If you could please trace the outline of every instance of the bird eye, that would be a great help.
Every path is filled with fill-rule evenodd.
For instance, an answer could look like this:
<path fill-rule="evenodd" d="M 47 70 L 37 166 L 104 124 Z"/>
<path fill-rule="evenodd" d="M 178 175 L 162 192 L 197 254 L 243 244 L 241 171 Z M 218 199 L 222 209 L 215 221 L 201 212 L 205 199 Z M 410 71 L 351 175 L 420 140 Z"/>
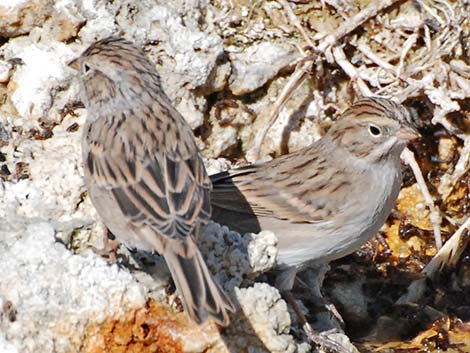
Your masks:
<path fill-rule="evenodd" d="M 91 68 L 90 67 L 90 66 L 85 63 L 83 65 L 83 71 L 84 73 L 88 73 L 88 70 L 89 72 Z"/>
<path fill-rule="evenodd" d="M 369 132 L 372 136 L 377 137 L 381 135 L 382 133 L 381 129 L 375 125 L 371 124 L 369 126 Z"/>

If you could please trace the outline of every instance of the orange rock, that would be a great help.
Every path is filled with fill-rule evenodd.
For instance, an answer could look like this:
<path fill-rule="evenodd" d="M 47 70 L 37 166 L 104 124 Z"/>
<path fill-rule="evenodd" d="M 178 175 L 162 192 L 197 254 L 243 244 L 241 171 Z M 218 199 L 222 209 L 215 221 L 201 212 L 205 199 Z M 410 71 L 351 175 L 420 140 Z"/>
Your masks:
<path fill-rule="evenodd" d="M 120 318 L 110 318 L 102 323 L 90 325 L 87 330 L 86 336 L 83 341 L 81 351 L 85 353 L 146 353 L 150 352 L 161 353 L 207 352 L 214 343 L 221 340 L 217 325 L 209 322 L 203 325 L 199 326 L 189 320 L 184 313 L 175 313 L 168 308 L 150 299 L 146 308 L 142 308 L 130 311 Z"/>

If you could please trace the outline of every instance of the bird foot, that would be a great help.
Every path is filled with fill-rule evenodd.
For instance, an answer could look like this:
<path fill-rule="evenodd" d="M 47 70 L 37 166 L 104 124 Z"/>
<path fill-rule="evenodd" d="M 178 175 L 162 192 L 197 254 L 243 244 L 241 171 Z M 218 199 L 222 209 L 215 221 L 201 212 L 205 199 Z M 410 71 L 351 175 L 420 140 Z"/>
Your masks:
<path fill-rule="evenodd" d="M 290 304 L 296 314 L 309 341 L 318 347 L 321 351 L 329 353 L 344 353 L 352 351 L 341 344 L 332 339 L 328 337 L 328 334 L 337 332 L 337 330 L 333 329 L 320 334 L 314 330 L 301 311 L 298 306 L 291 292 L 287 291 L 282 293 L 289 304 Z"/>
<path fill-rule="evenodd" d="M 317 332 L 311 327 L 310 323 L 306 322 L 303 326 L 304 331 L 310 341 L 318 347 L 321 351 L 329 353 L 343 353 L 350 351 L 345 347 L 339 343 L 329 338 L 325 335 Z M 325 332 L 328 333 L 330 332 Z"/>
<path fill-rule="evenodd" d="M 99 249 L 95 247 L 92 247 L 93 251 L 97 254 L 105 258 L 109 264 L 113 264 L 117 263 L 117 259 L 118 253 L 117 253 L 119 246 L 119 241 L 117 241 L 109 230 L 106 230 L 103 236 L 103 248 Z"/>

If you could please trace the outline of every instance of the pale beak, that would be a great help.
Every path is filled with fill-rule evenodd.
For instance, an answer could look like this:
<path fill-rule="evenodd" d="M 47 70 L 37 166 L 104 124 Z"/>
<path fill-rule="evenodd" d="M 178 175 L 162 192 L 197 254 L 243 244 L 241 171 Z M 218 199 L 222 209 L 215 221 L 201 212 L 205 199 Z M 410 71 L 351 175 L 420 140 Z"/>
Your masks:
<path fill-rule="evenodd" d="M 407 142 L 418 138 L 421 137 L 420 133 L 414 128 L 411 127 L 406 125 L 402 125 L 400 129 L 397 133 L 396 135 L 399 139 Z"/>
<path fill-rule="evenodd" d="M 80 64 L 78 59 L 81 57 L 78 57 L 72 60 L 67 63 L 68 66 L 75 70 L 80 70 Z"/>

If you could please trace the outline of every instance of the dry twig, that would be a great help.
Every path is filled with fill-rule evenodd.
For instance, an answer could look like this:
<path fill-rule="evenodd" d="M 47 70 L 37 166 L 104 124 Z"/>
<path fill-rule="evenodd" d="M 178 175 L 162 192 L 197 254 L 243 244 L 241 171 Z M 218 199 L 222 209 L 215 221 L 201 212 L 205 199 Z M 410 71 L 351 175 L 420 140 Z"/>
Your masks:
<path fill-rule="evenodd" d="M 314 43 L 301 24 L 291 7 L 286 0 L 278 0 L 278 2 L 282 5 L 289 20 L 297 29 L 301 34 L 306 42 L 310 47 L 314 47 Z"/>
<path fill-rule="evenodd" d="M 292 10 L 291 6 L 284 0 L 278 0 L 284 8 L 289 19 L 302 35 L 307 43 L 311 46 L 314 52 L 321 52 L 327 56 L 330 48 L 345 36 L 352 32 L 367 20 L 375 16 L 384 9 L 399 1 L 400 0 L 389 0 L 377 2 L 373 2 L 350 19 L 345 21 L 335 32 L 327 36 L 322 35 L 323 39 L 319 45 L 315 46 L 298 19 Z M 275 122 L 282 107 L 289 98 L 295 88 L 301 84 L 311 64 L 313 63 L 314 57 L 310 58 L 306 58 L 302 66 L 292 75 L 283 91 L 276 101 L 268 122 L 266 127 L 260 130 L 256 136 L 252 148 L 245 154 L 248 161 L 253 162 L 257 161 L 260 157 L 261 146 L 269 129 Z M 353 66 L 347 60 L 342 49 L 335 50 L 336 56 L 341 63 L 340 66 L 344 69 L 346 68 L 350 74 L 357 82 L 362 94 L 366 96 L 372 95 L 370 90 L 357 73 Z"/>
<path fill-rule="evenodd" d="M 469 171 L 470 165 L 470 135 L 464 141 L 464 146 L 461 151 L 459 159 L 452 173 L 450 174 L 446 174 L 441 178 L 441 182 L 438 188 L 438 192 L 442 195 L 442 199 L 445 201 L 453 190 L 455 186 L 460 179 L 465 173 Z"/>
<path fill-rule="evenodd" d="M 418 185 L 423 195 L 426 205 L 430 212 L 430 220 L 433 226 L 433 228 L 436 246 L 438 249 L 442 249 L 442 240 L 440 227 L 442 220 L 440 213 L 436 206 L 435 207 L 434 201 L 428 189 L 420 168 L 418 164 L 412 151 L 407 148 L 406 147 L 402 154 L 402 158 L 411 168 L 415 176 Z"/>
<path fill-rule="evenodd" d="M 420 299 L 424 293 L 426 286 L 426 278 L 433 278 L 436 276 L 437 272 L 447 265 L 455 265 L 468 243 L 468 237 L 464 237 L 466 230 L 470 229 L 470 216 L 458 229 L 438 252 L 421 272 L 421 273 L 427 277 L 413 281 L 408 288 L 406 293 L 397 300 L 396 304 L 400 304 L 413 303 Z"/>
<path fill-rule="evenodd" d="M 334 46 L 332 49 L 333 56 L 336 62 L 343 70 L 357 85 L 359 89 L 362 96 L 365 97 L 374 96 L 367 85 L 361 77 L 354 66 L 349 62 L 342 48 L 338 46 Z"/>
<path fill-rule="evenodd" d="M 365 8 L 351 18 L 343 22 L 341 26 L 331 34 L 324 37 L 322 41 L 316 49 L 322 52 L 324 52 L 330 47 L 334 45 L 341 39 L 356 29 L 366 21 L 375 16 L 383 10 L 398 2 L 400 0 L 386 0 L 384 1 L 373 1 Z M 323 36 L 323 33 L 318 35 Z M 320 39 L 319 37 L 314 39 Z"/>
<path fill-rule="evenodd" d="M 284 87 L 281 93 L 274 104 L 274 107 L 268 118 L 268 122 L 257 134 L 254 140 L 253 147 L 245 153 L 246 159 L 253 163 L 259 160 L 261 147 L 268 131 L 276 121 L 280 111 L 294 90 L 300 85 L 311 66 L 312 62 L 308 60 L 298 65 L 296 70 Z"/>

